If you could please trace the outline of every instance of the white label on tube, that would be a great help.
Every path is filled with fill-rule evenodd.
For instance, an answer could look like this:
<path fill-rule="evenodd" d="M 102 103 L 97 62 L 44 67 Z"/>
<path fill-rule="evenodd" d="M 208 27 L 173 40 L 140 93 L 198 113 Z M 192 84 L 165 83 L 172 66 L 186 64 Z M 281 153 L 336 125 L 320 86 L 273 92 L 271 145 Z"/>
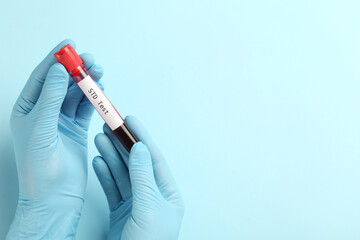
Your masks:
<path fill-rule="evenodd" d="M 110 128 L 112 130 L 114 130 L 123 124 L 124 122 L 119 114 L 104 94 L 103 92 L 94 80 L 90 76 L 84 77 L 84 79 L 77 83 L 80 88 L 100 115 Z"/>

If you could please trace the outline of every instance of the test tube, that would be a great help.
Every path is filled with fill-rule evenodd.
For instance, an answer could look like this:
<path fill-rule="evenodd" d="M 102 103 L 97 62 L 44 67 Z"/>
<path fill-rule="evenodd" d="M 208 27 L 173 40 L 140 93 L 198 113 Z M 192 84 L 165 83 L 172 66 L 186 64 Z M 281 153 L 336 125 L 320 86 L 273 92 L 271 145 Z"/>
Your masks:
<path fill-rule="evenodd" d="M 85 67 L 82 60 L 69 43 L 54 54 L 57 61 L 62 64 L 73 79 L 103 119 L 128 152 L 130 152 L 131 148 L 138 140 L 135 136 L 130 130 L 125 123 L 121 116 L 115 108 L 95 81 L 91 77 Z"/>

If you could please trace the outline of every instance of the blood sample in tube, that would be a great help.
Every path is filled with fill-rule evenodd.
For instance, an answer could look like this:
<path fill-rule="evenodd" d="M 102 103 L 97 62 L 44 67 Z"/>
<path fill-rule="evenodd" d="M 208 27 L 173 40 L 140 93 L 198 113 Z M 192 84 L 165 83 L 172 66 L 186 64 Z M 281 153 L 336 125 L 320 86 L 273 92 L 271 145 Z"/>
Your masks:
<path fill-rule="evenodd" d="M 119 113 L 118 112 L 95 81 L 91 77 L 86 69 L 82 60 L 69 43 L 54 54 L 57 61 L 62 64 L 78 86 L 89 100 L 96 110 L 98 112 L 105 122 L 117 137 L 128 152 L 130 152 L 131 148 L 138 140 L 134 134 L 130 130 Z"/>

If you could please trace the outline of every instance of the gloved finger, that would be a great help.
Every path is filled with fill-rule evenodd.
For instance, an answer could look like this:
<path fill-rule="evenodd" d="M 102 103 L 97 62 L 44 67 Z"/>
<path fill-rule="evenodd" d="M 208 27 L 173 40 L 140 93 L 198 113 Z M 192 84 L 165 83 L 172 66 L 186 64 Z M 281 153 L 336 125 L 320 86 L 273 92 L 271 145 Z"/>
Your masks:
<path fill-rule="evenodd" d="M 107 198 L 108 203 L 110 211 L 115 208 L 115 207 L 121 200 L 121 196 L 109 169 L 106 163 L 100 156 L 96 156 L 93 160 L 92 164 L 95 172 L 100 183 Z"/>
<path fill-rule="evenodd" d="M 53 54 L 69 43 L 74 49 L 76 48 L 75 44 L 72 40 L 66 39 L 57 45 L 34 70 L 30 76 L 25 86 L 15 104 L 14 108 L 15 114 L 21 115 L 25 115 L 29 113 L 33 108 L 39 97 L 46 77 L 50 68 L 56 61 Z"/>
<path fill-rule="evenodd" d="M 79 125 L 85 129 L 88 129 L 92 115 L 95 109 L 86 96 L 83 96 L 83 98 L 80 103 L 77 110 L 75 118 L 75 120 Z M 102 90 L 104 90 L 104 86 L 102 80 L 99 80 L 97 83 Z"/>
<path fill-rule="evenodd" d="M 47 75 L 41 92 L 38 100 L 32 111 L 29 113 L 36 115 L 37 123 L 41 125 L 41 128 L 45 129 L 48 133 L 46 136 L 52 137 L 56 135 L 50 133 L 56 133 L 57 128 L 60 109 L 67 91 L 67 87 L 69 75 L 63 65 L 59 63 L 55 63 L 49 70 Z"/>
<path fill-rule="evenodd" d="M 146 130 L 142 125 L 139 120 L 132 116 L 129 116 L 124 119 L 127 125 L 139 140 L 145 144 L 148 148 L 150 152 L 153 164 L 154 172 L 155 179 L 160 191 L 166 200 L 177 202 L 181 200 L 181 196 L 175 181 L 168 166 L 164 157 Z"/>
<path fill-rule="evenodd" d="M 131 185 L 132 186 L 133 200 L 134 207 L 136 207 L 135 204 L 141 202 L 143 207 L 147 206 L 143 206 L 147 201 L 151 203 L 150 197 L 154 195 L 160 194 L 154 178 L 154 175 L 152 161 L 150 154 L 146 146 L 143 143 L 139 142 L 132 147 L 129 157 L 129 170 Z"/>
<path fill-rule="evenodd" d="M 105 134 L 109 137 L 113 144 L 120 154 L 124 162 L 127 167 L 129 166 L 129 153 L 126 149 L 121 143 L 119 139 L 117 137 L 111 130 L 108 126 L 109 125 L 105 124 L 103 126 L 103 130 Z"/>
<path fill-rule="evenodd" d="M 64 114 L 71 119 L 74 119 L 78 108 L 80 103 L 82 100 L 84 96 L 83 92 L 81 90 L 74 81 L 72 81 L 73 83 L 69 86 L 68 91 L 63 104 L 62 106 L 62 110 L 63 114 Z M 93 63 L 95 63 L 95 61 L 94 56 L 88 53 L 85 53 L 80 55 L 84 62 L 84 65 L 89 72 L 90 76 L 96 81 L 100 80 L 103 74 L 103 70 L 101 66 Z"/>
<path fill-rule="evenodd" d="M 95 144 L 98 150 L 102 157 L 106 162 L 108 166 L 117 185 L 123 200 L 126 201 L 132 196 L 131 187 L 128 170 L 125 165 L 119 154 L 113 145 L 110 139 L 104 134 L 100 133 L 95 138 Z"/>

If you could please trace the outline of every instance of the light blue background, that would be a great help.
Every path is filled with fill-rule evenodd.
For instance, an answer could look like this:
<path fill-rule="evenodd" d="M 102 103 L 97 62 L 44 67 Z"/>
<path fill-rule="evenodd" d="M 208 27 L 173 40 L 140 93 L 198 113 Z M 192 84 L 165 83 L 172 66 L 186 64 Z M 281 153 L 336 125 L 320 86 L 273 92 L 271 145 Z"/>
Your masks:
<path fill-rule="evenodd" d="M 360 239 L 360 51 L 360 4 L 356 0 L 292 1 L 190 0 L 172 1 L 166 0 L 136 1 L 2 1 L 0 8 L 0 66 L 1 71 L 0 158 L 0 239 L 4 238 L 12 220 L 16 205 L 18 186 L 9 126 L 11 108 L 32 70 L 57 43 L 66 38 L 75 39 L 78 52 L 92 52 L 105 69 L 104 81 L 106 93 L 123 115 L 131 114 L 140 118 L 163 150 L 184 197 L 186 208 L 180 239 L 272 239 L 276 240 L 331 239 Z M 106 234 L 108 210 L 106 200 L 92 169 L 90 160 L 97 154 L 93 141 L 94 136 L 102 129 L 102 119 L 96 115 L 92 122 L 89 137 L 89 177 L 85 203 L 78 231 L 78 239 L 103 239 Z"/>

